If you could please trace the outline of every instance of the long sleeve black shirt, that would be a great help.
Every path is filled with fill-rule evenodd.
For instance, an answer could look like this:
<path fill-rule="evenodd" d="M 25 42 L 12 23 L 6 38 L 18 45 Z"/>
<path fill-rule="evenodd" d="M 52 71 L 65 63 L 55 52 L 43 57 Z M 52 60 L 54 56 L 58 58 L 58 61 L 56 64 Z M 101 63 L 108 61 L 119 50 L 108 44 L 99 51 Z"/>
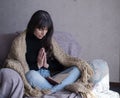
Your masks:
<path fill-rule="evenodd" d="M 27 34 L 26 37 L 26 43 L 27 49 L 26 56 L 26 60 L 29 66 L 30 70 L 39 70 L 37 64 L 37 58 L 39 50 L 43 47 L 42 42 L 43 44 L 43 39 L 39 39 L 33 34 Z M 47 59 L 47 63 L 49 64 L 48 70 L 50 70 L 51 74 L 54 74 L 63 70 L 64 69 L 63 65 L 62 65 L 54 58 L 55 59 L 50 60 L 52 59 Z"/>

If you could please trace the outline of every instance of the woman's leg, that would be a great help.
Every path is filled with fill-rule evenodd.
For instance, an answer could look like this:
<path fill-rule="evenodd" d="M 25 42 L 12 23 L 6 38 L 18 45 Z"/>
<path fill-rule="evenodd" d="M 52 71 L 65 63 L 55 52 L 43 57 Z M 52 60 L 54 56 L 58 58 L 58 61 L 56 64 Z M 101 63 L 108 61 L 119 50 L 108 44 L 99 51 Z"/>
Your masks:
<path fill-rule="evenodd" d="M 51 89 L 53 87 L 43 76 L 42 77 L 38 71 L 30 70 L 30 71 L 26 73 L 26 77 L 31 86 L 36 87 L 38 87 L 40 89 Z"/>
<path fill-rule="evenodd" d="M 65 86 L 75 82 L 78 78 L 80 75 L 80 71 L 77 67 L 73 66 L 74 67 L 71 67 L 60 73 L 68 73 L 69 72 L 70 73 L 68 77 L 62 81 L 63 82 L 55 86 L 51 89 L 52 94 L 53 93 L 57 91 L 62 90 Z"/>

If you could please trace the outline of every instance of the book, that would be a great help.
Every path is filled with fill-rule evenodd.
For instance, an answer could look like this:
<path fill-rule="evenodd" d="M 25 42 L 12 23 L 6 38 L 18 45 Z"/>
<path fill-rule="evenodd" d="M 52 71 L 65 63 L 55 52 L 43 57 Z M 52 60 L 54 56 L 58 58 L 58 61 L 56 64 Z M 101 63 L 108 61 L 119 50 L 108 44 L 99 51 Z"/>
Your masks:
<path fill-rule="evenodd" d="M 56 85 L 61 83 L 64 79 L 68 77 L 69 73 L 60 73 L 52 77 L 48 77 L 45 79 L 49 80 L 47 81 L 53 85 Z"/>

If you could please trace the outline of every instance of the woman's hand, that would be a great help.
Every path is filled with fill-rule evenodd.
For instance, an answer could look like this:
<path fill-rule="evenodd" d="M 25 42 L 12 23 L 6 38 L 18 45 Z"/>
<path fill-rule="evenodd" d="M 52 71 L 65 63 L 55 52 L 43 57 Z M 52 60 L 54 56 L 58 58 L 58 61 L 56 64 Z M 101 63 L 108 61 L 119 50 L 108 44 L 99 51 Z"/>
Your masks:
<path fill-rule="evenodd" d="M 42 67 L 48 68 L 49 66 L 47 63 L 46 53 L 44 48 L 41 48 L 39 51 L 37 60 L 38 68 L 40 69 Z"/>

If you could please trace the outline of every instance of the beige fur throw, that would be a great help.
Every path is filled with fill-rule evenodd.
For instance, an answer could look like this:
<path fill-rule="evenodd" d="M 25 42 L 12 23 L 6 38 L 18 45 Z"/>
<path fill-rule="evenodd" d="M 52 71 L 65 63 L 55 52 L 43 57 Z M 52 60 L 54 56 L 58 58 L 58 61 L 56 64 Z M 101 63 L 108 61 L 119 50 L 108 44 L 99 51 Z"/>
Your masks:
<path fill-rule="evenodd" d="M 76 65 L 78 67 L 82 74 L 80 78 L 74 83 L 65 87 L 65 89 L 66 89 L 73 92 L 79 93 L 84 97 L 82 98 L 87 98 L 88 95 L 93 97 L 90 98 L 94 98 L 91 93 L 91 89 L 92 89 L 91 83 L 89 83 L 89 79 L 91 78 L 93 74 L 93 70 L 92 69 L 87 62 L 84 61 L 74 57 L 72 57 L 66 54 L 65 53 L 59 46 L 55 40 L 53 39 L 52 38 L 53 51 L 55 58 L 63 65 L 68 67 L 74 65 Z M 26 32 L 22 32 L 24 33 L 20 33 L 20 35 L 16 37 L 12 44 L 10 51 L 7 58 L 5 62 L 5 66 L 9 68 L 11 68 L 18 72 L 23 80 L 25 89 L 25 94 L 29 96 L 41 96 L 43 94 L 42 91 L 41 91 L 36 88 L 32 88 L 28 82 L 27 81 L 25 77 L 26 72 L 30 71 L 29 70 L 28 65 L 26 61 L 25 55 L 26 51 L 26 42 L 25 40 L 26 36 Z"/>

